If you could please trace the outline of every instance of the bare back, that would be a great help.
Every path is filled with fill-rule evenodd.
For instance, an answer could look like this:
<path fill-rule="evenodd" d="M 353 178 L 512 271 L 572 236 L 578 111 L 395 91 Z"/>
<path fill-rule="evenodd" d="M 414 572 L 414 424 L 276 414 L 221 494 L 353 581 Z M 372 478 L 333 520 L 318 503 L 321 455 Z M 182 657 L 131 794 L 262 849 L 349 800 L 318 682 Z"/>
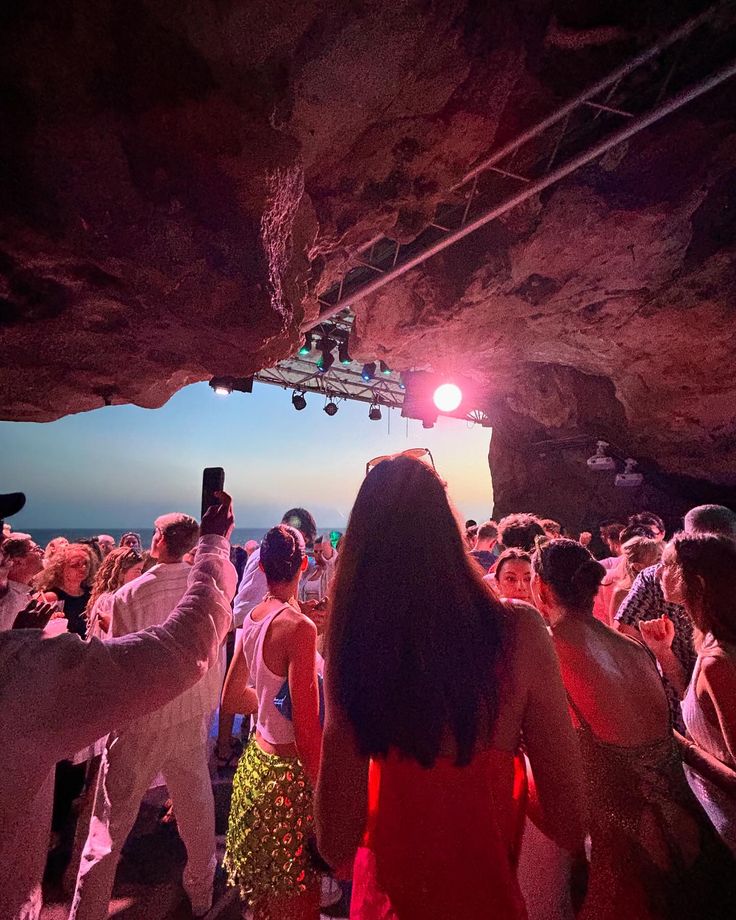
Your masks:
<path fill-rule="evenodd" d="M 632 746 L 666 738 L 671 732 L 669 709 L 659 674 L 650 656 L 640 643 L 612 630 L 593 618 L 570 617 L 557 625 L 552 635 L 559 658 L 566 690 L 598 739 L 614 744 Z"/>

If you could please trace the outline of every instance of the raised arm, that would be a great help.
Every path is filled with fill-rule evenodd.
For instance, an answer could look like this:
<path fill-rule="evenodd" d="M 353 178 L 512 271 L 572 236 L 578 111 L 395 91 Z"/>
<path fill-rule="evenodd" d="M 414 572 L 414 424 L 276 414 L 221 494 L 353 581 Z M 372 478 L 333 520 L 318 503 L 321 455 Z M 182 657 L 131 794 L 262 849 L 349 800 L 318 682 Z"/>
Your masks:
<path fill-rule="evenodd" d="M 537 612 L 520 611 L 519 638 L 521 664 L 527 674 L 528 692 L 522 730 L 528 758 L 531 764 L 534 782 L 532 818 L 546 835 L 573 854 L 581 853 L 585 832 L 585 796 L 581 757 L 578 740 L 570 718 L 566 695 L 554 646 Z"/>
<path fill-rule="evenodd" d="M 229 561 L 229 544 L 224 535 L 232 530 L 232 515 L 228 501 L 203 521 L 203 534 L 185 595 L 163 625 L 105 642 L 93 639 L 88 644 L 69 634 L 43 640 L 38 633 L 25 637 L 24 647 L 6 650 L 24 658 L 24 666 L 5 670 L 3 720 L 14 719 L 18 727 L 19 747 L 26 745 L 32 752 L 40 744 L 55 760 L 81 748 L 107 732 L 160 707 L 198 681 L 217 658 L 219 648 L 231 622 L 230 600 L 234 591 L 236 574 Z"/>

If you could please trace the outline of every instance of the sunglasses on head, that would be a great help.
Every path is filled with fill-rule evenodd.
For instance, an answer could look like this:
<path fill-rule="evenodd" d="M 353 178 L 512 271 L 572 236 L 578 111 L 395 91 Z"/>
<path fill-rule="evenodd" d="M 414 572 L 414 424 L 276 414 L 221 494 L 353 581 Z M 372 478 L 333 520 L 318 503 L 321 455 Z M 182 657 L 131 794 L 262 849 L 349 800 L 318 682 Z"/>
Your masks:
<path fill-rule="evenodd" d="M 398 457 L 405 456 L 424 461 L 436 471 L 436 467 L 431 452 L 428 448 L 413 448 L 388 455 L 383 455 L 370 460 L 366 465 L 366 475 L 379 464 L 386 460 L 394 459 Z"/>

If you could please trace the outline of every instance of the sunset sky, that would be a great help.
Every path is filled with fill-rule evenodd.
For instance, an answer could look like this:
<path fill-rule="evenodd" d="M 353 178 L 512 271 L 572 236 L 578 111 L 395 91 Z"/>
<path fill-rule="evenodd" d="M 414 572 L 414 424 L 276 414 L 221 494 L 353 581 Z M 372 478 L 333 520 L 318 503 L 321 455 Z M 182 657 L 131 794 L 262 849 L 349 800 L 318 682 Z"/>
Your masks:
<path fill-rule="evenodd" d="M 202 467 L 224 466 L 227 490 L 233 494 L 239 527 L 267 527 L 279 520 L 285 508 L 301 504 L 312 511 L 321 527 L 344 525 L 363 476 L 367 459 L 415 446 L 430 447 L 438 468 L 461 515 L 481 520 L 491 515 L 492 493 L 487 457 L 491 431 L 442 417 L 433 430 L 423 430 L 419 421 L 408 422 L 393 411 L 388 432 L 387 409 L 381 422 L 369 422 L 367 404 L 342 402 L 336 415 L 330 419 L 322 410 L 324 398 L 307 393 L 308 407 L 299 413 L 292 408 L 290 391 L 257 383 L 251 395 L 236 394 L 219 399 L 205 383 L 182 389 L 160 410 L 148 410 L 130 406 L 116 406 L 68 417 L 49 424 L 0 422 L 2 469 L 0 492 L 22 490 L 29 496 L 25 510 L 13 518 L 14 529 L 92 527 L 103 529 L 146 527 L 160 513 L 177 510 L 198 515 Z"/>

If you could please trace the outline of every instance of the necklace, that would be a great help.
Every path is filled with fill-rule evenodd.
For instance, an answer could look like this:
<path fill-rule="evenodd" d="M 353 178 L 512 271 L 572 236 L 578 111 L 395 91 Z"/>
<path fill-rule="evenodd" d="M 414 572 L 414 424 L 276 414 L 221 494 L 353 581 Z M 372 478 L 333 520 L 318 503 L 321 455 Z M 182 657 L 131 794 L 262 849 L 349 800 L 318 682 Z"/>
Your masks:
<path fill-rule="evenodd" d="M 285 603 L 293 607 L 297 604 L 296 600 L 293 595 L 287 599 L 280 598 L 268 591 L 263 597 L 263 601 L 266 602 L 270 600 L 275 600 L 280 602 Z"/>

